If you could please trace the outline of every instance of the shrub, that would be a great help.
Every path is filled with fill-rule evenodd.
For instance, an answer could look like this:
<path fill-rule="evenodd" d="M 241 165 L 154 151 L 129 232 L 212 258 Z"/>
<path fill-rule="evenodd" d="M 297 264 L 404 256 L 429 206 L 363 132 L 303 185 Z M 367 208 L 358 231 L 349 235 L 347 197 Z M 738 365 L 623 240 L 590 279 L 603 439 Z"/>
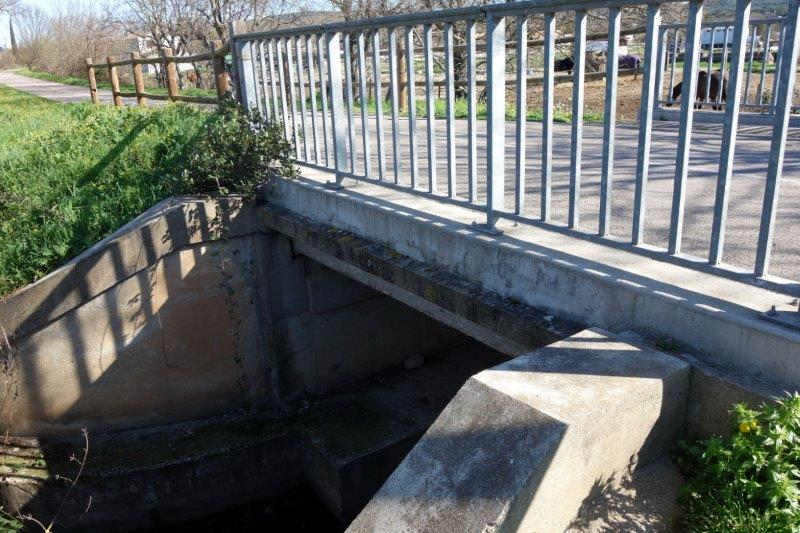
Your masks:
<path fill-rule="evenodd" d="M 734 426 L 732 436 L 728 438 L 713 437 L 701 442 L 683 445 L 679 461 L 688 478 L 681 497 L 687 525 L 692 532 L 785 532 L 800 531 L 800 403 L 800 396 L 796 393 L 775 403 L 763 405 L 758 409 L 751 409 L 742 404 L 734 406 L 733 413 Z"/>
<path fill-rule="evenodd" d="M 232 192 L 252 195 L 258 185 L 268 179 L 270 170 L 277 164 L 277 171 L 285 177 L 294 177 L 297 172 L 291 159 L 292 145 L 284 138 L 283 127 L 279 122 L 263 123 L 258 112 L 246 113 L 230 98 L 202 124 L 182 163 L 181 182 L 187 192 L 228 194 Z"/>
<path fill-rule="evenodd" d="M 170 105 L 148 108 L 56 104 L 0 87 L 0 185 L 0 295 L 32 282 L 81 252 L 164 198 L 177 194 L 238 192 L 251 195 L 256 184 L 265 179 L 268 165 L 277 165 L 279 170 L 290 176 L 296 174 L 289 158 L 291 145 L 283 140 L 279 124 L 251 127 L 259 117 L 242 112 L 231 102 L 213 113 L 184 105 Z"/>

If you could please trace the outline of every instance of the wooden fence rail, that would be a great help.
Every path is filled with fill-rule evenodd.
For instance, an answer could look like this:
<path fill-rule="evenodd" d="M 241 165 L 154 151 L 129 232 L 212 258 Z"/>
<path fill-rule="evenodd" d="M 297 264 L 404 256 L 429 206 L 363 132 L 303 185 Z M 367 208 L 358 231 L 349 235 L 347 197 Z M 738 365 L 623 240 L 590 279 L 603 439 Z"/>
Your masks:
<path fill-rule="evenodd" d="M 228 44 L 223 45 L 221 41 L 213 41 L 211 52 L 185 56 L 174 56 L 172 50 L 167 48 L 161 49 L 161 57 L 141 58 L 138 53 L 132 52 L 129 59 L 117 60 L 107 57 L 105 63 L 94 63 L 91 57 L 86 59 L 91 101 L 95 104 L 99 103 L 97 90 L 96 71 L 102 68 L 108 69 L 108 77 L 110 82 L 114 105 L 123 106 L 123 98 L 136 98 L 139 106 L 147 106 L 147 100 L 182 102 L 201 104 L 218 104 L 229 92 L 229 79 L 225 69 L 225 56 L 231 51 Z M 216 92 L 216 98 L 180 95 L 177 64 L 195 63 L 201 61 L 212 61 L 213 75 Z M 145 90 L 141 65 L 162 65 L 165 76 L 168 95 L 149 94 Z M 117 67 L 132 67 L 135 92 L 121 92 Z"/>

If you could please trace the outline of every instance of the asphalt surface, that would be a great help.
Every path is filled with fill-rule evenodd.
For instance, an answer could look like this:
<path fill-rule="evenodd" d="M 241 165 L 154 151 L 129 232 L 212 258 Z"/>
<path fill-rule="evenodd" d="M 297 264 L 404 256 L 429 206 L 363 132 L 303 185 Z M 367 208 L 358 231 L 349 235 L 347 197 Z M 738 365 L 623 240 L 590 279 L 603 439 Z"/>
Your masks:
<path fill-rule="evenodd" d="M 724 262 L 740 268 L 753 269 L 769 152 L 771 128 L 763 126 L 742 126 L 739 131 L 727 223 Z M 722 126 L 695 122 L 690 159 L 682 252 L 705 259 L 708 253 L 721 142 Z M 800 281 L 800 166 L 799 131 L 790 130 L 780 194 L 770 274 Z M 645 243 L 667 248 L 678 132 L 676 122 L 656 122 L 654 126 L 646 203 Z M 635 124 L 618 124 L 617 129 L 612 195 L 612 234 L 625 238 L 631 235 L 638 130 Z M 590 233 L 597 232 L 602 154 L 602 124 L 585 124 L 583 138 L 582 179 L 580 208 L 581 230 Z M 556 124 L 554 130 L 552 209 L 554 223 L 565 223 L 567 218 L 571 145 L 569 124 Z M 524 214 L 536 220 L 539 212 L 541 161 L 541 123 L 527 122 L 526 126 L 525 203 Z M 28 78 L 9 72 L 0 72 L 0 84 L 61 102 L 86 101 L 89 97 L 88 89 Z M 467 190 L 467 122 L 458 119 L 455 123 L 456 155 L 456 194 L 464 198 Z M 513 211 L 515 183 L 516 125 L 507 121 L 506 132 L 505 209 Z M 447 193 L 446 122 L 438 119 L 434 125 L 438 193 Z M 416 133 L 418 156 L 417 188 L 428 190 L 427 122 L 423 117 L 417 120 Z M 399 183 L 410 185 L 408 120 L 399 119 L 400 165 Z M 485 199 L 485 122 L 478 120 L 478 203 Z M 347 152 L 355 154 L 355 173 L 363 173 L 364 165 L 360 114 L 354 118 L 355 145 Z M 386 117 L 384 124 L 386 179 L 393 180 L 392 121 Z M 371 173 L 377 177 L 376 121 L 374 116 L 368 119 L 371 150 Z M 311 116 L 306 114 L 306 138 L 309 145 L 310 161 L 314 160 Z M 321 119 L 317 117 L 318 142 L 323 160 Z M 111 91 L 101 90 L 97 92 L 103 102 L 111 102 Z"/>

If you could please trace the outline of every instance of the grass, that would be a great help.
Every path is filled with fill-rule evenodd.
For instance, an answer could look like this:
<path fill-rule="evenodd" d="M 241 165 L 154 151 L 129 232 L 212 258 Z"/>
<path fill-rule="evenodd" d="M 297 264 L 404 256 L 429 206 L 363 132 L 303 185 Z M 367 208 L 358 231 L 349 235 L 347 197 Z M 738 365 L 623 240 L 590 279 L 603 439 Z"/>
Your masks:
<path fill-rule="evenodd" d="M 170 105 L 151 108 L 96 106 L 89 104 L 58 104 L 0 86 L 0 193 L 0 296 L 42 276 L 104 237 L 157 202 L 175 193 L 180 185 L 174 176 L 175 162 L 209 115 L 190 106 Z"/>
<path fill-rule="evenodd" d="M 68 76 L 60 76 L 47 72 L 31 70 L 26 68 L 22 68 L 15 71 L 18 74 L 42 80 L 56 82 L 74 86 L 84 87 L 88 88 L 89 83 L 87 78 Z M 200 89 L 192 87 L 181 89 L 180 94 L 187 96 L 216 98 L 216 92 L 212 89 Z M 162 87 L 146 87 L 145 92 L 149 94 L 160 95 L 168 95 L 167 89 Z M 120 84 L 120 92 L 135 92 L 135 87 L 131 84 Z M 97 88 L 111 90 L 111 82 L 103 81 L 97 81 Z"/>
<path fill-rule="evenodd" d="M 456 119 L 468 119 L 468 101 L 464 98 L 456 98 L 454 108 L 454 115 Z M 447 110 L 446 101 L 437 98 L 434 102 L 434 116 L 438 119 L 445 119 Z M 571 113 L 554 109 L 553 122 L 570 123 L 572 119 Z M 423 99 L 416 99 L 416 118 L 427 118 L 427 102 Z M 603 122 L 603 112 L 584 111 L 584 122 Z M 483 120 L 487 119 L 488 109 L 485 103 L 477 102 L 476 119 Z M 528 111 L 526 121 L 541 122 L 543 118 L 541 109 Z M 516 105 L 506 105 L 505 120 L 516 120 Z M 387 100 L 382 103 L 383 116 L 391 116 L 391 101 Z M 375 99 L 370 99 L 367 103 L 368 114 L 373 115 L 377 112 Z M 354 114 L 358 115 L 361 111 L 360 103 L 354 103 Z M 321 98 L 318 97 L 317 108 L 321 110 Z M 408 116 L 407 111 L 400 111 L 399 116 Z M 307 99 L 306 106 L 310 108 L 310 99 Z"/>

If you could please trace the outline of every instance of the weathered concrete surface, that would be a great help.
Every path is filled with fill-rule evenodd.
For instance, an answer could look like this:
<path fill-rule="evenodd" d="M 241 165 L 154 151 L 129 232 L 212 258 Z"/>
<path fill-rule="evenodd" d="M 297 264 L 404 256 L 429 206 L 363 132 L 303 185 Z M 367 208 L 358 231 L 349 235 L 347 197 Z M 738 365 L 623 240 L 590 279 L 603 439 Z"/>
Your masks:
<path fill-rule="evenodd" d="M 318 221 L 383 244 L 412 259 L 442 268 L 497 294 L 564 318 L 618 332 L 632 330 L 649 338 L 666 339 L 720 368 L 763 379 L 778 389 L 796 390 L 800 382 L 800 332 L 761 320 L 760 315 L 774 304 L 780 309 L 790 309 L 793 298 L 783 293 L 660 261 L 541 226 L 500 221 L 497 227 L 505 233 L 496 237 L 472 229 L 471 222 L 484 220 L 483 213 L 448 203 L 362 182 L 337 191 L 323 186 L 330 174 L 304 170 L 304 180 L 275 180 L 267 193 L 271 202 Z"/>
<path fill-rule="evenodd" d="M 71 493 L 57 523 L 60 529 L 119 531 L 162 527 L 253 501 L 264 501 L 284 494 L 297 484 L 312 486 L 332 513 L 345 525 L 357 514 L 469 376 L 506 358 L 471 340 L 427 358 L 423 366 L 409 371 L 397 366 L 337 390 L 323 399 L 312 399 L 301 409 L 277 418 L 260 413 L 234 414 L 174 424 L 90 434 L 89 460 L 79 483 Z M 78 465 L 67 460 L 73 453 L 80 458 L 83 445 L 81 438 L 11 439 L 0 442 L 0 501 L 8 512 L 29 512 L 38 517 L 51 517 L 68 492 L 68 485 L 58 481 L 57 476 L 74 477 Z M 90 496 L 93 502 L 89 512 L 84 512 Z"/>
<path fill-rule="evenodd" d="M 678 502 L 679 491 L 684 481 L 682 475 L 674 463 L 665 457 L 640 469 L 633 470 L 637 465 L 631 465 L 632 469 L 609 478 L 596 480 L 589 494 L 582 503 L 577 515 L 570 523 L 566 531 L 572 533 L 644 532 L 650 533 L 680 531 L 680 508 Z"/>
<path fill-rule="evenodd" d="M 414 355 L 435 351 L 457 340 L 457 333 L 397 302 L 294 253 L 290 240 L 255 224 L 255 208 L 195 199 L 158 209 L 40 281 L 10 296 L 0 304 L 0 319 L 13 339 L 14 361 L 9 393 L 4 394 L 3 430 L 19 435 L 43 435 L 74 431 L 85 426 L 94 431 L 167 423 L 217 415 L 236 409 L 262 409 L 282 414 L 303 397 L 323 394 L 342 383 L 361 378 Z"/>
<path fill-rule="evenodd" d="M 486 290 L 478 283 L 468 281 L 439 267 L 411 259 L 378 242 L 365 240 L 350 232 L 317 223 L 310 219 L 269 204 L 261 214 L 265 226 L 291 238 L 296 250 L 337 271 L 405 303 L 509 356 L 516 356 L 561 339 L 583 329 L 579 324 L 550 315 L 544 311 L 501 297 L 496 293 Z"/>
<path fill-rule="evenodd" d="M 622 342 L 596 330 L 586 330 L 572 337 L 477 374 L 467 382 L 349 528 L 349 532 L 408 531 L 509 531 L 548 532 L 563 531 L 573 521 L 596 482 L 626 471 L 633 459 L 642 465 L 659 457 L 672 445 L 683 429 L 689 381 L 689 365 L 677 358 Z"/>

